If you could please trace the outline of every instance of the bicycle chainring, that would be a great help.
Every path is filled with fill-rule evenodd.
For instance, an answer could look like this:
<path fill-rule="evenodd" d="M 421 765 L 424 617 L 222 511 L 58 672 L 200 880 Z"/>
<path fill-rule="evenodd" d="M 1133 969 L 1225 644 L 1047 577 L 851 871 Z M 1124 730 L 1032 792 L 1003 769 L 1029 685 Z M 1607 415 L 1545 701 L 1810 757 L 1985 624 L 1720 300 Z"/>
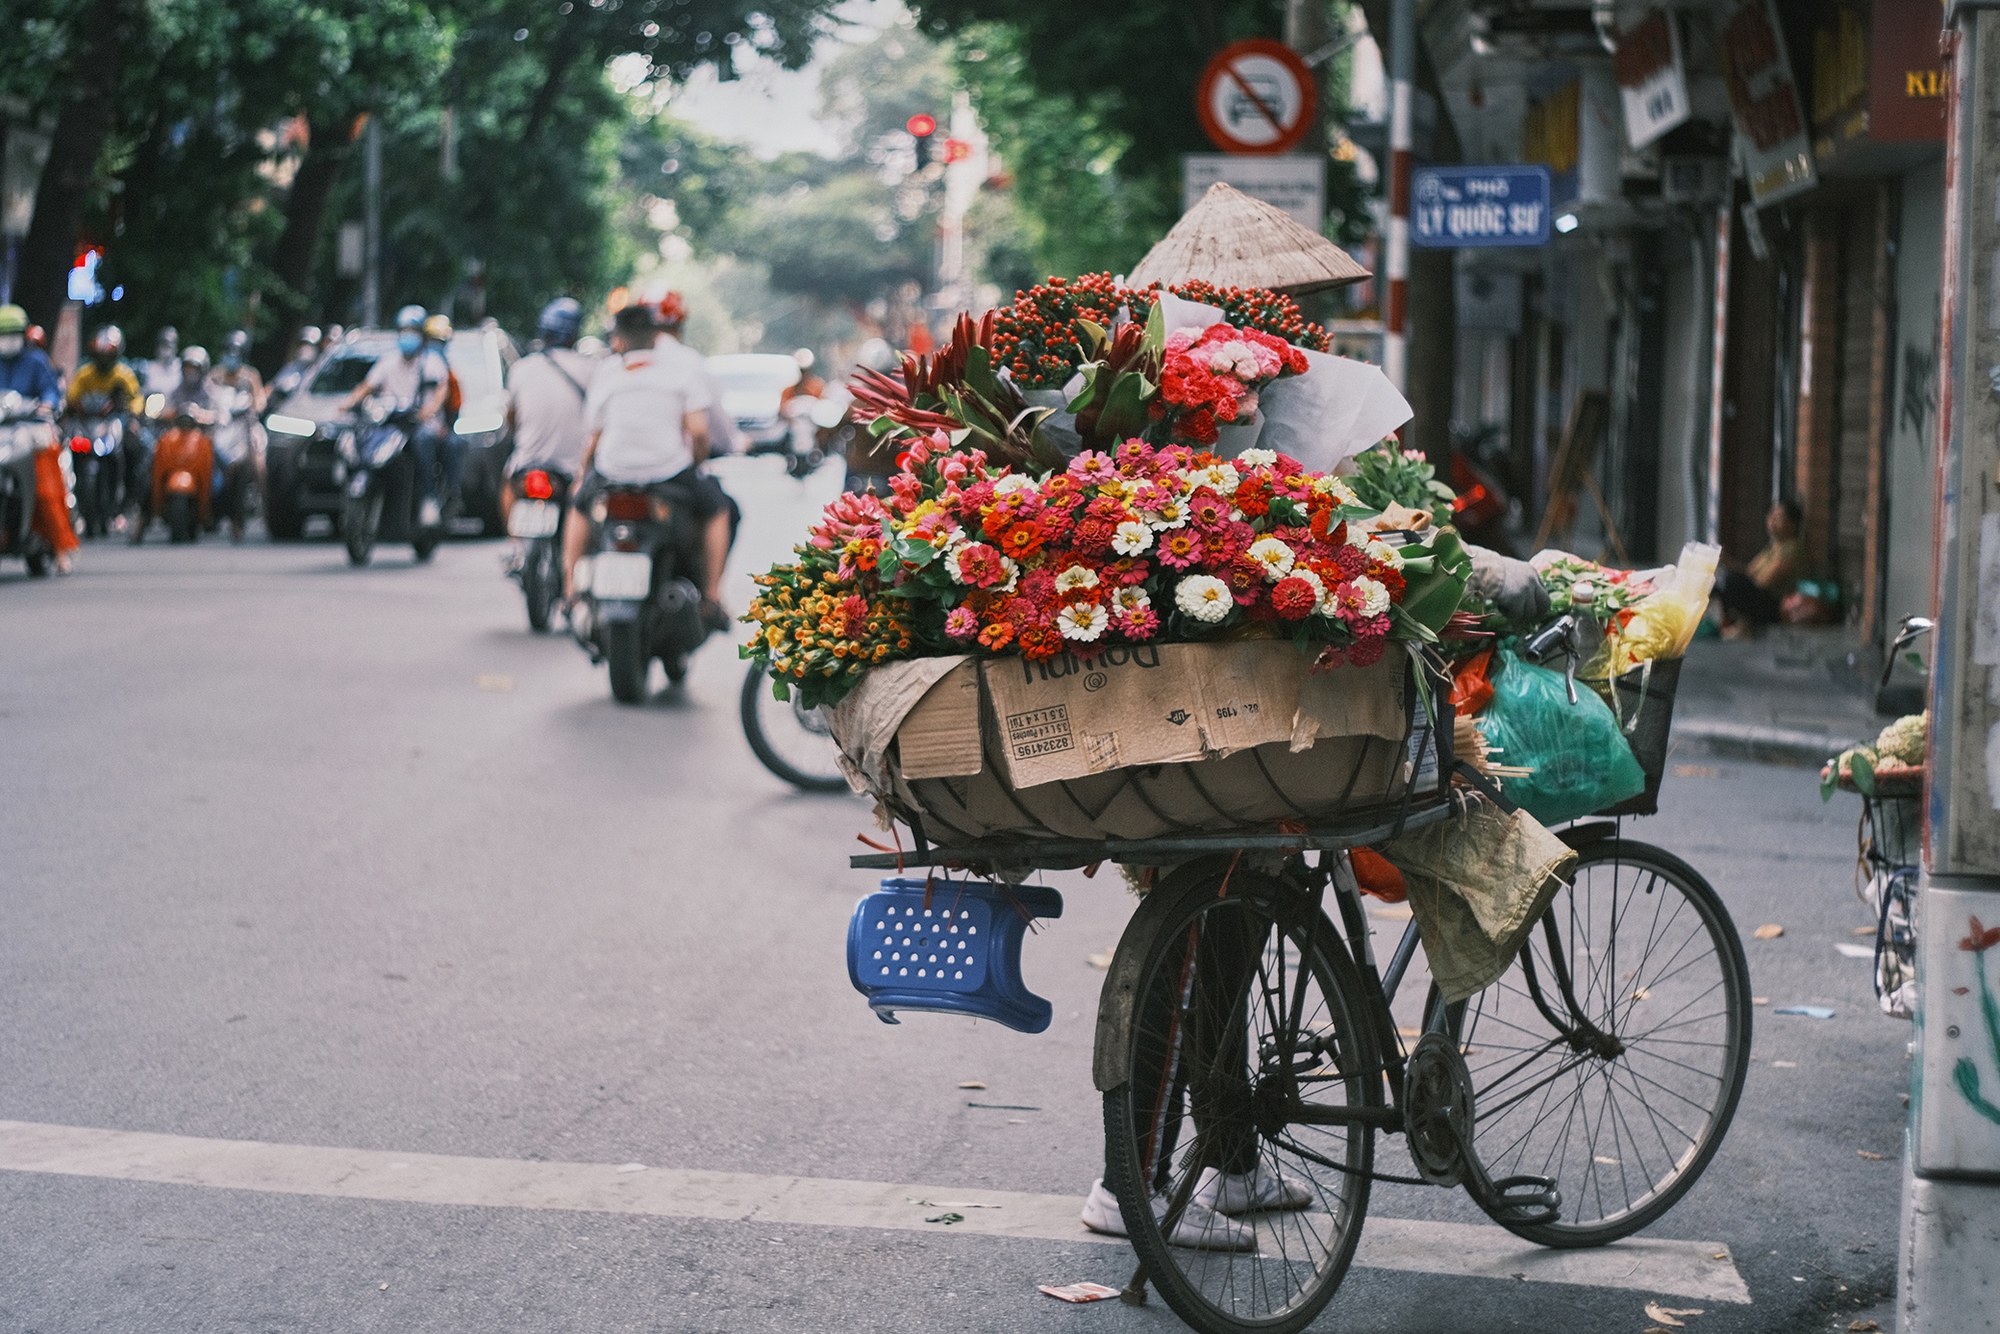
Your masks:
<path fill-rule="evenodd" d="M 1406 1134 L 1417 1173 L 1428 1184 L 1448 1187 L 1458 1185 L 1465 1175 L 1465 1147 L 1471 1144 L 1474 1092 L 1467 1067 L 1455 1043 L 1442 1033 L 1430 1032 L 1421 1037 L 1408 1058 L 1403 1101 Z"/>

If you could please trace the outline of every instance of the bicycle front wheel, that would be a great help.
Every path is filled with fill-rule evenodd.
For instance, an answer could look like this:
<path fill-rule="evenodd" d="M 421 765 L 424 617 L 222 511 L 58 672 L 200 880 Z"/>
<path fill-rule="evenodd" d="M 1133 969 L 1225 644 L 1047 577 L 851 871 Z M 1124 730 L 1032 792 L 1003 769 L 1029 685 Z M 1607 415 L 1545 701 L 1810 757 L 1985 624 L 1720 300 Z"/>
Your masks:
<path fill-rule="evenodd" d="M 804 708 L 796 694 L 789 703 L 774 698 L 768 673 L 761 663 L 753 663 L 745 678 L 740 701 L 741 721 L 748 743 L 760 762 L 772 773 L 801 790 L 812 792 L 848 791 L 848 784 L 838 765 L 839 750 L 822 708 Z"/>
<path fill-rule="evenodd" d="M 1475 1086 L 1475 1147 L 1491 1176 L 1534 1174 L 1553 1179 L 1562 1195 L 1562 1217 L 1551 1224 L 1503 1224 L 1526 1239 L 1554 1248 L 1598 1247 L 1654 1223 L 1690 1189 L 1713 1157 L 1729 1126 L 1744 1084 L 1750 1052 L 1750 985 L 1740 937 L 1713 888 L 1685 862 L 1658 848 L 1612 836 L 1583 845 L 1571 888 L 1560 891 L 1511 968 L 1495 985 L 1446 1012 Z M 1440 1000 L 1432 987 L 1429 1014 Z"/>
<path fill-rule="evenodd" d="M 1338 935 L 1301 887 L 1211 859 L 1183 867 L 1148 896 L 1120 948 L 1140 957 L 1113 963 L 1113 981 L 1132 976 L 1134 1005 L 1124 1051 L 1131 1077 L 1105 1094 L 1108 1177 L 1136 1252 L 1166 1303 L 1193 1328 L 1213 1334 L 1253 1331 L 1288 1334 L 1308 1326 L 1331 1298 L 1352 1261 L 1368 1199 L 1374 1131 L 1331 1119 L 1346 1109 L 1380 1105 L 1380 1057 L 1358 976 Z"/>

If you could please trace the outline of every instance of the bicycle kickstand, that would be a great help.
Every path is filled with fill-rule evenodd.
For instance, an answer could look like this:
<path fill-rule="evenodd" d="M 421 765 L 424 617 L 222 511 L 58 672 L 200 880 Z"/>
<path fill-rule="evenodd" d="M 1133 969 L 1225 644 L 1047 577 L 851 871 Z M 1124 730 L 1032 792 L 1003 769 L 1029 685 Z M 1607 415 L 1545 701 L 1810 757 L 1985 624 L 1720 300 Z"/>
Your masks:
<path fill-rule="evenodd" d="M 1147 1305 L 1147 1275 L 1145 1267 L 1142 1262 L 1135 1270 L 1127 1285 L 1118 1295 L 1122 1304 L 1137 1306 Z"/>

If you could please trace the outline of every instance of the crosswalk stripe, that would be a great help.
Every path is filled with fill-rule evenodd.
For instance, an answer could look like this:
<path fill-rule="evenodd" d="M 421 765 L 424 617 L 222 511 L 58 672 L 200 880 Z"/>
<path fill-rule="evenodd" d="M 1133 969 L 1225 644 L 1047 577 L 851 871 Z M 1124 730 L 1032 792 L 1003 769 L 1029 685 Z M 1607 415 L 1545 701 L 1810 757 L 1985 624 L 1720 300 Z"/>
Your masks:
<path fill-rule="evenodd" d="M 1075 1197 L 975 1189 L 641 1166 L 480 1158 L 202 1138 L 0 1120 L 0 1170 L 425 1205 L 561 1210 L 712 1219 L 752 1224 L 824 1226 L 962 1233 L 1043 1240 L 1124 1244 L 1083 1230 Z M 1627 1289 L 1728 1302 L 1749 1303 L 1749 1292 L 1723 1247 L 1715 1243 L 1635 1239 L 1592 1251 L 1551 1251 L 1529 1245 L 1496 1227 L 1369 1217 L 1356 1264 L 1382 1269 Z M 926 1221 L 949 1214 L 962 1218 L 949 1224 Z"/>

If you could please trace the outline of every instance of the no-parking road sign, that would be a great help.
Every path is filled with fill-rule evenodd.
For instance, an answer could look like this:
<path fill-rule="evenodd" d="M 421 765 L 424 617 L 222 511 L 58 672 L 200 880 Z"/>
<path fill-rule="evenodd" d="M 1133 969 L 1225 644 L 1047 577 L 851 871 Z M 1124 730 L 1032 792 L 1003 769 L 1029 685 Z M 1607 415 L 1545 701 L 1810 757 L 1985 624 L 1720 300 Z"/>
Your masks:
<path fill-rule="evenodd" d="M 1317 108 L 1317 87 L 1311 71 L 1298 54 L 1276 41 L 1261 38 L 1239 41 L 1224 48 L 1205 67 L 1197 89 L 1197 114 L 1206 133 L 1219 148 L 1233 154 L 1277 154 L 1291 151 L 1310 130 Z"/>

